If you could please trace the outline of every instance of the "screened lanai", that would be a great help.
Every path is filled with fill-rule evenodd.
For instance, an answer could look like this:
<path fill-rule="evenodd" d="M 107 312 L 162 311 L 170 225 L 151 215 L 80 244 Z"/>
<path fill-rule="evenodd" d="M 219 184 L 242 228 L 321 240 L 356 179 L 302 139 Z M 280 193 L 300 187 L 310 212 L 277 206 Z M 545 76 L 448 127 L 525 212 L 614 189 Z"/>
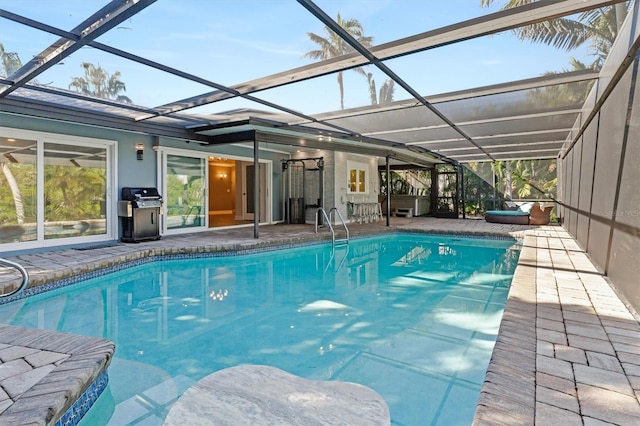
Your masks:
<path fill-rule="evenodd" d="M 0 386 L 8 395 L 30 385 L 12 374 L 46 360 L 59 382 L 24 372 L 36 387 L 12 410 L 52 417 L 50 401 L 38 402 L 50 390 L 64 413 L 79 393 L 78 381 L 72 380 L 71 370 L 93 382 L 98 373 L 85 374 L 92 354 L 83 351 L 100 350 L 101 368 L 126 372 L 107 404 L 133 420 L 113 417 L 112 424 L 161 424 L 182 389 L 184 373 L 196 365 L 235 361 L 214 346 L 222 340 L 241 348 L 238 329 L 254 329 L 258 340 L 268 322 L 238 327 L 226 318 L 240 318 L 239 276 L 247 276 L 253 312 L 262 311 L 253 292 L 279 305 L 285 292 L 307 307 L 315 322 L 328 318 L 315 307 L 337 311 L 341 325 L 369 335 L 373 327 L 353 314 L 348 319 L 331 295 L 304 298 L 289 278 L 270 265 L 251 277 L 227 268 L 248 251 L 328 242 L 335 234 L 318 235 L 318 209 L 342 211 L 355 237 L 401 233 L 410 240 L 423 233 L 434 239 L 433 251 L 393 251 L 393 264 L 405 270 L 410 258 L 420 261 L 431 253 L 443 259 L 451 251 L 447 241 L 469 236 L 490 244 L 517 237 L 512 283 L 506 270 L 491 260 L 500 277 L 500 292 L 508 298 L 503 311 L 493 290 L 487 305 L 476 305 L 475 296 L 490 278 L 484 272 L 473 272 L 456 302 L 443 304 L 443 345 L 429 343 L 415 350 L 405 343 L 436 333 L 413 326 L 406 339 L 380 344 L 382 364 L 360 364 L 401 389 L 396 400 L 415 400 L 420 416 L 436 401 L 430 383 L 420 379 L 421 389 L 404 380 L 395 367 L 420 370 L 425 353 L 439 358 L 434 375 L 439 377 L 458 357 L 449 344 L 463 334 L 473 336 L 492 359 L 477 383 L 455 369 L 455 379 L 480 392 L 473 424 L 636 424 L 640 414 L 640 4 L 635 0 L 0 0 L 0 260 L 7 258 L 26 266 L 32 279 L 26 290 L 37 297 L 17 301 L 6 317 L 24 319 L 28 327 L 46 328 L 50 317 L 76 334 L 80 311 L 96 316 L 88 325 L 118 345 L 115 358 L 106 346 L 78 342 L 83 352 L 76 358 L 67 338 L 2 327 L 4 354 L 18 352 L 27 354 L 22 362 L 4 357 L 5 376 Z M 322 287 L 343 287 L 375 306 L 381 286 L 362 286 L 365 276 L 383 277 L 379 259 L 385 250 L 332 245 L 327 264 L 290 262 L 293 269 L 322 271 Z M 196 289 L 198 298 L 183 298 L 168 285 L 169 277 L 163 270 L 147 286 L 129 266 L 140 266 L 139 272 L 157 259 L 220 257 L 220 268 L 185 279 L 183 288 Z M 137 244 L 132 232 L 133 214 L 120 212 L 125 188 L 154 187 L 161 195 L 150 209 L 154 240 Z M 509 207 L 507 202 L 553 205 L 551 224 L 487 224 L 485 211 Z M 164 341 L 174 340 L 186 354 L 176 365 L 179 375 L 145 368 L 152 352 L 140 350 L 146 336 L 169 349 Z M 127 283 L 115 282 L 124 292 L 83 284 L 96 296 L 77 297 L 61 287 L 108 272 L 126 275 Z M 427 266 L 397 283 L 410 290 L 442 281 L 441 275 L 460 277 L 449 260 L 440 274 Z M 429 217 L 420 213 L 391 218 L 392 195 L 430 198 Z M 283 322 L 272 329 L 287 340 L 274 339 L 267 350 L 246 349 L 278 356 L 274 346 L 293 348 L 287 337 L 304 329 Z M 224 320 L 214 344 L 190 344 L 188 338 L 211 326 L 210 317 Z M 111 319 L 100 308 L 136 307 L 133 326 Z M 330 343 L 310 350 L 330 360 L 330 370 L 346 371 Z M 365 205 L 385 209 L 386 222 L 355 215 Z M 65 301 L 50 309 L 40 304 L 38 292 L 50 290 Z M 193 347 L 202 347 L 216 358 L 211 362 L 189 361 Z M 175 302 L 176 318 L 190 329 L 182 335 L 167 325 Z M 447 384 L 452 411 L 461 411 L 463 397 Z M 140 336 L 130 352 L 124 344 L 124 326 Z M 470 367 L 480 366 L 474 346 L 465 347 Z M 45 348 L 46 356 L 32 355 L 38 341 L 56 343 Z M 420 361 L 418 369 L 403 358 L 388 358 L 390 350 Z M 421 304 L 416 311 L 427 324 L 429 307 Z M 474 306 L 493 317 L 490 321 L 467 310 Z M 376 329 L 397 329 L 398 316 Z M 333 263 L 343 274 L 332 277 L 327 268 Z M 408 304 L 399 299 L 392 305 L 403 312 Z M 34 302 L 33 316 L 21 308 Z M 456 263 L 466 268 L 471 254 Z M 8 400 L 0 398 L 6 420 Z"/>
<path fill-rule="evenodd" d="M 352 153 L 377 159 L 378 165 L 410 168 L 461 167 L 478 177 L 490 191 L 506 194 L 496 181 L 496 164 L 531 160 L 542 161 L 551 173 L 551 188 L 541 188 L 533 170 L 518 178 L 556 206 L 558 219 L 594 257 L 607 274 L 627 256 L 616 248 L 637 247 L 638 218 L 637 178 L 632 161 L 638 160 L 633 133 L 635 120 L 633 94 L 637 61 L 636 3 L 627 1 L 583 0 L 499 1 L 480 0 L 436 1 L 401 0 L 390 2 L 310 0 L 287 1 L 67 0 L 4 0 L 0 6 L 0 129 L 30 126 L 36 131 L 47 131 L 49 124 L 83 126 L 78 135 L 91 137 L 91 129 L 122 131 L 153 138 L 184 141 L 186 149 L 255 144 L 268 153 L 311 156 L 318 150 Z M 0 134 L 0 158 L 7 169 L 34 153 L 32 142 Z M 120 142 L 118 150 L 135 150 L 135 137 Z M 119 165 L 121 172 L 136 162 Z"/>
<path fill-rule="evenodd" d="M 192 139 L 205 143 L 218 143 L 219 135 L 255 128 L 266 134 L 286 131 L 323 145 L 366 146 L 383 157 L 387 154 L 408 160 L 465 162 L 531 158 L 555 158 L 572 131 L 587 93 L 598 74 L 592 69 L 571 70 L 570 58 L 576 54 L 518 39 L 514 29 L 564 17 L 575 19 L 591 9 L 625 2 L 607 1 L 540 1 L 501 11 L 502 1 L 480 8 L 480 1 L 460 1 L 439 12 L 428 2 L 394 1 L 392 16 L 384 7 L 363 2 L 203 2 L 125 1 L 55 2 L 63 6 L 52 10 L 38 2 L 2 2 L 2 43 L 6 59 L 0 89 L 3 111 L 14 113 L 26 112 L 83 123 Z M 122 84 L 120 101 L 105 88 L 102 94 L 74 84 L 84 73 L 83 63 L 99 66 Z M 342 20 L 355 19 L 361 23 L 364 34 L 353 36 L 335 21 L 338 14 Z M 340 46 L 341 52 L 326 46 L 316 49 L 308 32 Z M 496 54 L 499 49 L 510 49 L 507 59 Z M 573 95 L 558 98 L 551 95 L 562 90 Z M 339 101 L 339 80 L 344 93 L 343 108 Z M 421 2 L 425 15 L 413 11 Z M 391 87 L 389 96 L 378 90 Z"/>

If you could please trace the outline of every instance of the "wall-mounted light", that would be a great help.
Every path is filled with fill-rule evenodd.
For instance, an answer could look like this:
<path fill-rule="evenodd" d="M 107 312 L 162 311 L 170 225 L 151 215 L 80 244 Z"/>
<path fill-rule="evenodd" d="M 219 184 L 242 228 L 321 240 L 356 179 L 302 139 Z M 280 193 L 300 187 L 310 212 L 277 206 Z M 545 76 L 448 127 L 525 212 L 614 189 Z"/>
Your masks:
<path fill-rule="evenodd" d="M 227 174 L 225 173 L 219 173 L 218 176 L 220 180 L 226 179 L 227 178 Z"/>
<path fill-rule="evenodd" d="M 144 144 L 141 143 L 137 143 L 135 146 L 137 158 L 137 160 L 143 160 Z"/>

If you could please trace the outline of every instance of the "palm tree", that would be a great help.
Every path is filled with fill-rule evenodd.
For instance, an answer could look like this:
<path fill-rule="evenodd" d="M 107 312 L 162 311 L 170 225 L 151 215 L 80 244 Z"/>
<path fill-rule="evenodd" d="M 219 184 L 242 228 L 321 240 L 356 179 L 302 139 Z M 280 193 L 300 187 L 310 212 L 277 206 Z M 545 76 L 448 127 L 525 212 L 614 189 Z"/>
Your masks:
<path fill-rule="evenodd" d="M 515 191 L 518 199 L 529 198 L 554 198 L 556 193 L 557 180 L 556 171 L 556 163 L 554 159 L 540 159 L 536 160 L 523 160 L 497 161 L 492 165 L 497 178 L 501 180 L 500 189 L 504 183 L 504 188 L 503 195 L 505 200 L 511 200 Z M 470 167 L 475 173 L 477 168 Z"/>
<path fill-rule="evenodd" d="M 538 43 L 543 43 L 569 52 L 588 42 L 595 59 L 592 64 L 587 65 L 572 57 L 570 60 L 573 70 L 588 69 L 599 70 L 603 65 L 627 13 L 629 1 L 618 4 L 590 10 L 580 13 L 576 19 L 566 18 L 558 18 L 522 27 L 514 30 L 520 40 L 527 40 Z M 509 161 L 495 163 L 496 176 L 505 178 L 504 198 L 510 198 L 512 194 L 511 190 L 515 188 L 520 198 L 530 196 L 532 187 L 548 196 L 556 191 L 557 180 L 554 163 L 546 166 L 545 180 L 532 181 L 535 176 L 535 169 L 523 168 L 526 162 L 518 161 L 513 164 Z M 577 103 L 585 100 L 591 81 L 577 84 L 547 87 L 530 92 L 528 96 L 533 101 L 558 106 Z M 507 0 L 502 9 L 505 10 L 533 3 L 537 0 Z M 488 7 L 496 0 L 480 0 L 481 6 Z"/>
<path fill-rule="evenodd" d="M 562 84 L 554 86 L 549 86 L 530 90 L 527 94 L 527 98 L 535 105 L 542 105 L 558 107 L 568 106 L 572 105 L 583 104 L 589 92 L 590 87 L 593 85 L 593 81 L 583 81 L 569 84 Z M 589 66 L 575 58 L 570 58 L 571 70 L 563 69 L 562 72 L 585 70 L 590 68 Z M 551 75 L 556 74 L 556 72 L 548 72 L 543 75 Z"/>
<path fill-rule="evenodd" d="M 306 53 L 303 57 L 318 60 L 326 60 L 338 57 L 354 52 L 354 49 L 327 26 L 324 29 L 327 35 L 326 37 L 309 32 L 307 34 L 312 41 L 317 44 L 320 48 L 316 50 L 312 50 Z M 355 19 L 342 20 L 341 16 L 338 12 L 336 23 L 351 35 L 362 45 L 368 48 L 372 46 L 373 42 L 373 37 L 364 36 L 363 28 L 359 21 Z M 340 107 L 344 110 L 344 92 L 343 77 L 342 70 L 336 74 L 340 92 Z M 353 69 L 358 73 L 366 77 L 365 71 L 360 67 Z"/>
<path fill-rule="evenodd" d="M 74 77 L 69 85 L 69 88 L 84 94 L 95 96 L 106 99 L 110 99 L 122 102 L 131 103 L 131 99 L 120 93 L 126 91 L 126 85 L 120 80 L 121 74 L 118 70 L 111 75 L 99 65 L 96 66 L 90 63 L 84 62 L 80 64 L 84 69 L 84 77 Z"/>
<path fill-rule="evenodd" d="M 393 100 L 395 89 L 395 81 L 391 79 L 387 79 L 383 84 L 380 89 L 379 100 L 379 104 L 384 104 L 391 103 Z"/>
<path fill-rule="evenodd" d="M 21 61 L 17 52 L 7 52 L 4 47 L 2 43 L 0 43 L 0 75 L 7 76 L 12 74 L 22 66 Z"/>
<path fill-rule="evenodd" d="M 23 224 L 25 216 L 24 209 L 24 205 L 21 191 L 16 180 L 13 175 L 7 163 L 3 161 L 0 161 L 0 166 L 10 189 L 13 197 L 16 214 L 16 220 L 17 224 Z"/>
<path fill-rule="evenodd" d="M 587 42 L 591 43 L 592 54 L 597 57 L 589 68 L 600 69 L 617 35 L 628 9 L 628 1 L 614 6 L 607 6 L 586 11 L 579 14 L 577 19 L 559 18 L 522 27 L 514 30 L 520 39 L 550 45 L 568 51 L 578 48 Z M 537 0 L 508 0 L 502 9 L 509 9 L 532 3 Z M 487 7 L 493 4 L 495 0 L 480 0 L 481 6 Z"/>
<path fill-rule="evenodd" d="M 369 90 L 371 101 L 371 105 L 374 105 L 392 103 L 395 89 L 395 81 L 391 79 L 387 79 L 383 84 L 379 92 L 379 97 L 376 91 L 376 85 L 372 73 L 368 73 L 367 77 L 369 85 Z"/>

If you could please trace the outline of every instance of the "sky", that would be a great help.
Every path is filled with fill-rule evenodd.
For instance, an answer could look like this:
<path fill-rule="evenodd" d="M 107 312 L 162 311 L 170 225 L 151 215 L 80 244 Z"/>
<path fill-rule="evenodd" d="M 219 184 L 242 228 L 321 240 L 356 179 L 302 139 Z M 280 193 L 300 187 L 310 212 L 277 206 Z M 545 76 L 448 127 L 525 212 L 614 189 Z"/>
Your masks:
<path fill-rule="evenodd" d="M 101 37 L 97 41 L 199 76 L 216 83 L 230 86 L 308 64 L 313 61 L 303 56 L 318 47 L 307 36 L 308 31 L 325 36 L 324 25 L 294 0 L 160 0 Z M 398 75 L 424 96 L 539 76 L 546 72 L 568 70 L 570 55 L 590 63 L 591 59 L 586 48 L 576 51 L 566 52 L 516 39 L 511 31 L 460 43 L 393 60 L 387 63 Z M 334 18 L 339 14 L 343 19 L 358 19 L 366 35 L 374 37 L 374 46 L 497 11 L 505 1 L 497 0 L 492 8 L 481 8 L 479 0 L 316 0 L 316 4 Z M 67 89 L 72 78 L 83 76 L 81 62 L 92 62 L 111 73 L 119 71 L 127 89 L 125 93 L 135 104 L 154 107 L 213 90 L 209 87 L 185 80 L 88 47 L 76 52 L 38 77 L 39 83 Z M 105 4 L 107 0 L 0 0 L 0 8 L 69 31 Z M 256 93 L 258 97 L 310 114 L 340 109 L 339 92 L 335 74 L 300 83 Z M 56 40 L 54 36 L 0 18 L 0 40 L 7 52 L 17 51 L 24 63 Z M 367 79 L 353 71 L 344 71 L 345 108 L 364 106 L 370 103 Z M 196 113 L 213 113 L 240 108 L 265 108 L 245 100 L 231 100 L 189 110 Z M 379 70 L 368 66 L 379 89 L 386 78 Z M 411 98 L 397 87 L 394 100 Z"/>

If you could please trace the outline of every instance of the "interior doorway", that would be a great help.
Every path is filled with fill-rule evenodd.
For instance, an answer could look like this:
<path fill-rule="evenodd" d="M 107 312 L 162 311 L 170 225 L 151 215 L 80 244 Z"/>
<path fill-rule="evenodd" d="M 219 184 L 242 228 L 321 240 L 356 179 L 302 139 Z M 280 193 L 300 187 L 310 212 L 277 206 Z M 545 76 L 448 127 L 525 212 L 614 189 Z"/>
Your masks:
<path fill-rule="evenodd" d="M 209 228 L 245 225 L 253 224 L 255 211 L 254 198 L 254 162 L 218 157 L 209 157 L 208 161 L 209 173 L 208 212 L 208 220 Z M 266 222 L 268 184 L 267 179 L 267 164 L 260 163 L 259 170 L 260 187 L 259 191 L 260 209 L 260 222 Z"/>

